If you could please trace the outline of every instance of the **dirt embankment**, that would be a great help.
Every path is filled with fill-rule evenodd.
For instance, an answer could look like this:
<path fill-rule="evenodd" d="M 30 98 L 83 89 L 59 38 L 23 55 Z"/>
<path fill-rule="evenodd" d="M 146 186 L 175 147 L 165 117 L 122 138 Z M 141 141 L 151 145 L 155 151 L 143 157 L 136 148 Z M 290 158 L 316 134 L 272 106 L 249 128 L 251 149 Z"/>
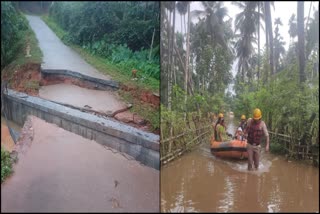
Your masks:
<path fill-rule="evenodd" d="M 144 90 L 138 90 L 136 87 L 124 85 L 121 85 L 121 90 L 127 91 L 131 93 L 135 98 L 140 100 L 144 102 L 145 103 L 149 104 L 153 107 L 155 108 L 159 108 L 160 104 L 160 97 L 159 95 L 154 93 L 150 91 Z"/>
<path fill-rule="evenodd" d="M 82 81 L 74 78 L 66 77 L 59 77 L 41 78 L 40 68 L 40 64 L 34 63 L 28 63 L 16 69 L 4 72 L 3 79 L 9 82 L 9 87 L 17 91 L 21 92 L 26 93 L 32 96 L 39 96 L 39 90 L 41 86 L 44 86 L 62 83 L 76 85 L 83 88 L 94 89 L 91 84 L 89 85 Z M 144 102 L 142 103 L 145 105 L 151 106 L 154 109 L 159 109 L 160 103 L 160 97 L 152 92 L 144 90 L 139 90 L 135 87 L 127 86 L 122 85 L 119 89 L 130 93 L 133 98 L 137 101 L 136 103 Z M 119 109 L 118 113 L 112 116 L 117 120 L 123 122 L 129 125 L 145 131 L 149 131 L 153 129 L 150 122 L 146 120 L 141 116 L 131 112 L 128 110 L 123 110 Z M 156 130 L 152 133 L 158 134 L 160 130 Z"/>

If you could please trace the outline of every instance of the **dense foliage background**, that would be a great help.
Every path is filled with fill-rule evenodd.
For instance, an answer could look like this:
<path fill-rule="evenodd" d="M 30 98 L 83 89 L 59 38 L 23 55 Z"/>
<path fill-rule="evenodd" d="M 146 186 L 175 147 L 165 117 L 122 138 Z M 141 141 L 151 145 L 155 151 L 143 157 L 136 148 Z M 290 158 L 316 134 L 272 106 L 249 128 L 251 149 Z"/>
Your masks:
<path fill-rule="evenodd" d="M 49 16 L 64 30 L 68 33 L 63 40 L 80 46 L 85 49 L 89 50 L 92 54 L 96 54 L 105 58 L 115 64 L 119 65 L 130 72 L 134 68 L 140 70 L 145 77 L 151 77 L 160 81 L 159 50 L 159 30 L 160 26 L 159 21 L 159 2 L 150 2 L 145 2 L 54 2 L 49 9 Z"/>
<path fill-rule="evenodd" d="M 22 39 L 25 31 L 28 27 L 27 21 L 23 15 L 16 9 L 11 2 L 1 2 L 1 70 L 13 60 L 17 54 L 17 53 L 23 46 Z"/>
<path fill-rule="evenodd" d="M 200 118 L 211 117 L 221 112 L 226 114 L 230 111 L 234 112 L 237 120 L 243 114 L 250 118 L 254 108 L 260 108 L 269 130 L 275 132 L 291 136 L 293 143 L 300 144 L 319 145 L 319 11 L 315 6 L 310 14 L 303 14 L 303 2 L 298 2 L 296 11 L 289 20 L 271 19 L 274 6 L 272 2 L 233 2 L 241 11 L 233 18 L 228 15 L 228 11 L 223 2 L 201 2 L 203 9 L 190 11 L 190 2 L 161 2 L 161 121 L 162 138 L 167 139 L 178 134 L 188 128 L 188 115 L 195 114 Z M 285 41 L 278 31 L 283 24 L 289 24 L 290 41 Z M 265 47 L 259 47 L 261 34 L 265 34 L 267 39 Z M 235 78 L 232 77 L 231 71 L 234 61 L 237 65 L 237 70 Z M 181 30 L 177 31 L 176 19 L 181 19 Z M 286 42 L 291 42 L 288 51 L 284 47 Z M 276 142 L 271 142 L 271 148 L 278 148 Z M 261 25 L 265 29 L 259 31 Z M 191 18 L 198 21 L 191 22 Z"/>

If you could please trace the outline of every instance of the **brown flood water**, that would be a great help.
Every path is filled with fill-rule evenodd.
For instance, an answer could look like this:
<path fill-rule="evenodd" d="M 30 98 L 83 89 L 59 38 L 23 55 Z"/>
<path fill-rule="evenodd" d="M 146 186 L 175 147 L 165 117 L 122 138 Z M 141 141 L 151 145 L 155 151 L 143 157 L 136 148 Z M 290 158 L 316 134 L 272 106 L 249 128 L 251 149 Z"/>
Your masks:
<path fill-rule="evenodd" d="M 134 160 L 129 161 L 121 155 L 108 150 L 94 141 L 89 140 L 75 134 L 62 129 L 53 124 L 48 123 L 36 117 L 32 117 L 32 128 L 24 127 L 22 133 L 27 129 L 34 130 L 32 144 L 23 152 L 19 154 L 19 159 L 16 165 L 14 165 L 14 173 L 1 184 L 1 212 L 159 212 L 159 171 L 149 167 L 140 164 Z"/>
<path fill-rule="evenodd" d="M 42 86 L 39 91 L 39 96 L 46 99 L 58 102 L 60 102 L 72 105 L 79 107 L 84 108 L 85 104 L 93 108 L 90 109 L 97 111 L 105 113 L 111 113 L 115 111 L 126 107 L 125 103 L 121 102 L 114 92 L 97 90 L 88 89 L 84 88 L 74 85 L 67 84 L 61 83 L 63 84 L 58 84 L 46 86 Z"/>
<path fill-rule="evenodd" d="M 278 156 L 262 151 L 260 166 L 259 170 L 255 172 L 247 172 L 247 161 L 230 161 L 217 158 L 210 153 L 210 147 L 209 142 L 204 142 L 195 150 L 161 168 L 161 212 L 319 212 L 319 168 L 299 163 L 286 161 L 283 157 Z M 235 129 L 232 123 L 228 128 L 230 132 Z"/>
<path fill-rule="evenodd" d="M 6 150 L 10 152 L 13 151 L 15 145 L 13 140 L 10 134 L 9 129 L 6 122 L 5 117 L 1 116 L 1 146 L 3 146 Z M 15 131 L 19 133 L 21 132 L 21 127 L 15 123 L 9 120 L 8 122 L 11 128 Z"/>

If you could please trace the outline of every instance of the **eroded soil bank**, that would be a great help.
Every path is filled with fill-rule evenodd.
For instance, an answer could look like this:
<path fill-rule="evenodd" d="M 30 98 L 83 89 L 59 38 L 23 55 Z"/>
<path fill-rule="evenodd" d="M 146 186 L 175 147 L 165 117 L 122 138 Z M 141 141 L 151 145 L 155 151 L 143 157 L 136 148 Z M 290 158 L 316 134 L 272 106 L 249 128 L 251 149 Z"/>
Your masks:
<path fill-rule="evenodd" d="M 117 120 L 142 130 L 150 132 L 152 130 L 150 122 L 143 118 L 143 115 L 138 115 L 130 111 L 130 104 L 124 102 L 122 98 L 115 92 L 98 90 L 94 90 L 91 85 L 85 83 L 85 82 L 75 78 L 66 77 L 52 78 L 48 78 L 42 79 L 40 71 L 40 64 L 32 63 L 28 63 L 13 71 L 4 73 L 3 79 L 10 82 L 8 87 L 17 91 L 26 93 L 33 96 L 38 96 L 50 100 L 64 103 L 96 113 L 106 116 L 115 118 Z M 155 109 L 159 109 L 160 100 L 159 96 L 149 91 L 142 90 L 132 87 L 121 86 L 120 90 L 127 91 L 140 103 L 141 102 Z M 158 134 L 159 130 L 153 130 L 154 133 Z"/>

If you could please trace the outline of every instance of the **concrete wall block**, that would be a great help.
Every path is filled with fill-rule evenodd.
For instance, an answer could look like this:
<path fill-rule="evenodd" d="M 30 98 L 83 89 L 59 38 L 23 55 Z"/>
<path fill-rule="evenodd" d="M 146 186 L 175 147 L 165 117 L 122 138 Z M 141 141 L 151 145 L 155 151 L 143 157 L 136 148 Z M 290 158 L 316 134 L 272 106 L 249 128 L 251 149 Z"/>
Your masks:
<path fill-rule="evenodd" d="M 129 146 L 128 148 L 129 148 L 128 154 L 135 158 L 136 160 L 137 158 L 140 154 L 141 150 L 142 147 L 140 145 L 136 145 L 132 144 L 130 145 L 128 142 Z"/>
<path fill-rule="evenodd" d="M 86 128 L 80 125 L 79 126 L 79 133 L 82 137 L 87 138 L 86 132 Z"/>
<path fill-rule="evenodd" d="M 71 126 L 70 122 L 64 119 L 62 119 L 62 128 L 68 131 L 71 131 Z"/>
<path fill-rule="evenodd" d="M 61 118 L 54 116 L 52 116 L 52 123 L 56 124 L 59 128 L 60 127 L 62 126 L 62 122 Z"/>
<path fill-rule="evenodd" d="M 92 140 L 92 129 L 88 128 L 86 128 L 86 138 Z"/>
<path fill-rule="evenodd" d="M 152 150 L 149 150 L 147 155 L 146 156 L 146 160 L 147 164 L 146 165 L 150 166 L 156 169 L 159 169 L 160 167 L 160 156 L 159 152 L 156 152 Z"/>
<path fill-rule="evenodd" d="M 113 149 L 118 150 L 116 151 L 120 151 L 120 147 L 121 141 L 119 144 L 119 139 L 114 138 L 111 136 L 107 136 L 104 134 L 100 132 L 95 132 L 95 141 L 103 145 L 105 145 L 112 148 Z"/>

